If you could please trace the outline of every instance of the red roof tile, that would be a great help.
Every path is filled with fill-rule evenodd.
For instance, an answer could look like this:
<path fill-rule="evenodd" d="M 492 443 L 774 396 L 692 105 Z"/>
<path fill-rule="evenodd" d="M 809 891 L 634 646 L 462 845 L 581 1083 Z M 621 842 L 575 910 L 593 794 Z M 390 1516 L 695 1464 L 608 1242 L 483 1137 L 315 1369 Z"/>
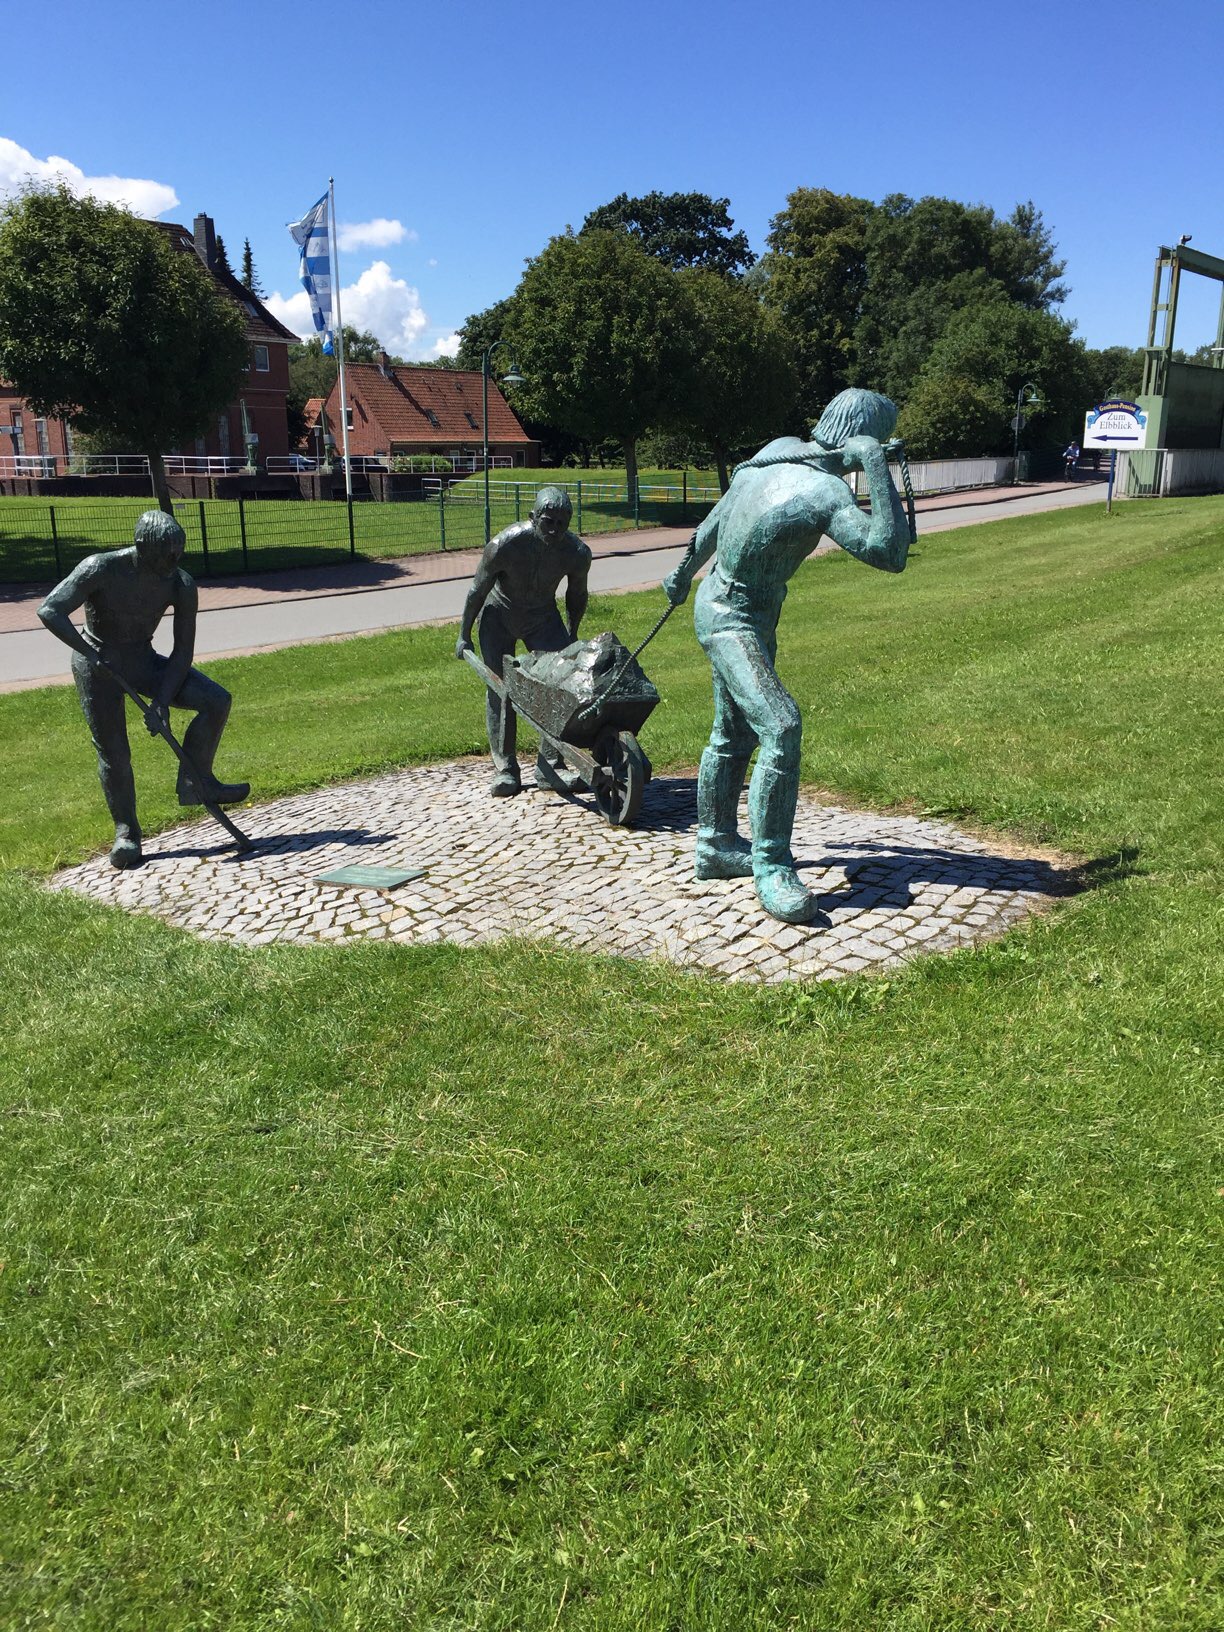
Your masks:
<path fill-rule="evenodd" d="M 482 377 L 479 372 L 406 366 L 389 366 L 385 373 L 374 364 L 347 364 L 346 381 L 350 399 L 356 401 L 385 434 L 388 444 L 408 442 L 435 444 L 442 442 L 477 443 L 482 435 Z M 490 443 L 534 445 L 495 382 L 490 380 L 488 404 Z"/>

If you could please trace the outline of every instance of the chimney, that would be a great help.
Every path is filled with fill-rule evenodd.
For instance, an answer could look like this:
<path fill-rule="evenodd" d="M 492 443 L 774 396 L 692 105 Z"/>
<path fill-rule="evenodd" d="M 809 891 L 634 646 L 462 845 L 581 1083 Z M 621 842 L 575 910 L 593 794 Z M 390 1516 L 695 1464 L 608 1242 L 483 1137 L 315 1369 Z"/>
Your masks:
<path fill-rule="evenodd" d="M 390 379 L 390 359 L 388 354 L 385 349 L 380 349 L 379 356 L 378 369 L 383 378 Z"/>
<path fill-rule="evenodd" d="M 205 214 L 198 214 L 194 220 L 194 246 L 197 254 L 207 268 L 211 270 L 216 266 L 216 240 L 213 220 Z"/>

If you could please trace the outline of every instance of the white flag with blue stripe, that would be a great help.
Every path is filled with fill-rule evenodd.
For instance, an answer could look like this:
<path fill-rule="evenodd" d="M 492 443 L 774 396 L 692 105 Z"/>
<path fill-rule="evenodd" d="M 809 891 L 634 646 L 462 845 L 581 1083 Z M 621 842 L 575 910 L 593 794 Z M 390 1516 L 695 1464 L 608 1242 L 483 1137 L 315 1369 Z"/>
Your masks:
<path fill-rule="evenodd" d="M 299 222 L 289 224 L 289 229 L 300 250 L 300 279 L 309 297 L 315 329 L 323 338 L 322 352 L 329 356 L 333 354 L 332 289 L 328 213 L 328 196 L 326 193 Z"/>

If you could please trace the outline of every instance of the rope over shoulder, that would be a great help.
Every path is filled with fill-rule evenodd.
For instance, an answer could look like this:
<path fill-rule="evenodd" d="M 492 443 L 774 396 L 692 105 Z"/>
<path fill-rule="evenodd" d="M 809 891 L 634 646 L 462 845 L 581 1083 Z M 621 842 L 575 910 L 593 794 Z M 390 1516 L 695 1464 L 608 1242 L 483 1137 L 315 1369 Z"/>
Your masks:
<path fill-rule="evenodd" d="M 779 453 L 770 455 L 760 454 L 735 466 L 731 477 L 732 483 L 741 471 L 789 464 L 809 467 L 813 467 L 841 451 L 841 447 L 831 448 L 818 444 L 819 450 L 807 454 Z M 903 442 L 897 439 L 882 445 L 887 458 L 898 462 L 903 486 L 911 544 L 917 543 L 916 512 L 915 497 Z"/>

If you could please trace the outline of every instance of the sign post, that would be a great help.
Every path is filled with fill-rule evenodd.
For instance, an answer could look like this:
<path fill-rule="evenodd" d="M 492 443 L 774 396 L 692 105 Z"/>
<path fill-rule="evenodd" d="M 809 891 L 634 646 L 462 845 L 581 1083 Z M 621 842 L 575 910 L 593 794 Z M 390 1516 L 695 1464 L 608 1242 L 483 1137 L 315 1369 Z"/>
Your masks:
<path fill-rule="evenodd" d="M 1086 413 L 1083 448 L 1105 448 L 1111 453 L 1107 494 L 1107 514 L 1111 513 L 1115 479 L 1117 452 L 1143 449 L 1147 446 L 1148 416 L 1137 404 L 1121 399 L 1109 399 Z"/>

